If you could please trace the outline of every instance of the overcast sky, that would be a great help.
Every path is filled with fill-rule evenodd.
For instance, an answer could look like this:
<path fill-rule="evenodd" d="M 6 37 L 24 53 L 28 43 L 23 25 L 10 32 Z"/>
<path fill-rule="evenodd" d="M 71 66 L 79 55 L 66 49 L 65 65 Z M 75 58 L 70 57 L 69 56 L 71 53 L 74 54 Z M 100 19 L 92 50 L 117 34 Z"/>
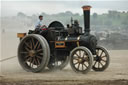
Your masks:
<path fill-rule="evenodd" d="M 41 14 L 39 13 L 44 12 L 50 14 L 55 14 L 60 12 L 71 11 L 74 13 L 78 13 L 81 14 L 83 13 L 81 7 L 84 5 L 90 5 L 92 6 L 91 13 L 97 12 L 96 13 L 100 14 L 108 12 L 108 10 L 113 10 L 124 11 L 128 11 L 128 0 L 2 0 L 1 5 L 1 15 L 4 16 L 13 16 L 17 14 L 18 12 L 22 12 L 28 15 L 37 14 Z"/>

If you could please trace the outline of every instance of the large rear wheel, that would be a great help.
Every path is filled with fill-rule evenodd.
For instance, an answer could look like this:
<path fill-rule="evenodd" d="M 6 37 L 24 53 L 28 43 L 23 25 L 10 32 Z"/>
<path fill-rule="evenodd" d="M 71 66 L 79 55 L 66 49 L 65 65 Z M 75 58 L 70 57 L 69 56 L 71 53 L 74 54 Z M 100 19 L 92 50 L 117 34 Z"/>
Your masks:
<path fill-rule="evenodd" d="M 70 64 L 73 70 L 76 72 L 81 73 L 85 73 L 83 74 L 87 73 L 91 70 L 93 63 L 93 58 L 92 54 L 88 48 L 81 46 L 79 47 L 75 47 L 77 48 L 73 49 L 70 55 L 71 60 L 70 58 Z"/>
<path fill-rule="evenodd" d="M 24 70 L 32 72 L 39 72 L 43 70 L 47 65 L 47 63 L 49 56 L 49 49 L 46 44 L 46 41 L 44 39 L 46 38 L 42 38 L 42 36 L 35 34 L 30 34 L 26 36 L 25 36 L 21 41 L 18 48 L 18 59 L 20 64 L 23 68 Z"/>

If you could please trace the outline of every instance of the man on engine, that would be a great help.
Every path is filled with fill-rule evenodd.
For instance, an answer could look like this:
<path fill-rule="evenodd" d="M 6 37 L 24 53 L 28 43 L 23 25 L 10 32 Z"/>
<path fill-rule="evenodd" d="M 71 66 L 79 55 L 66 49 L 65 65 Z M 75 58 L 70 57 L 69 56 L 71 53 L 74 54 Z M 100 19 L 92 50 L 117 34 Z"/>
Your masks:
<path fill-rule="evenodd" d="M 35 26 L 35 30 L 39 30 L 47 26 L 43 25 L 42 27 L 42 23 L 43 17 L 41 14 L 39 17 L 39 20 L 37 22 Z"/>

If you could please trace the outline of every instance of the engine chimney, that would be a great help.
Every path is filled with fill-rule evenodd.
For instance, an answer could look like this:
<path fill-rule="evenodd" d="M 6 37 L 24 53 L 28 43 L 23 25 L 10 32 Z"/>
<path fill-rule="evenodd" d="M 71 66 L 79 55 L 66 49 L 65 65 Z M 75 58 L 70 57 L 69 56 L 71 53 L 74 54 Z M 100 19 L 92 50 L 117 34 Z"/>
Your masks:
<path fill-rule="evenodd" d="M 83 6 L 82 9 L 83 7 L 84 19 L 84 30 L 86 34 L 89 34 L 90 32 L 90 10 L 91 6 Z"/>

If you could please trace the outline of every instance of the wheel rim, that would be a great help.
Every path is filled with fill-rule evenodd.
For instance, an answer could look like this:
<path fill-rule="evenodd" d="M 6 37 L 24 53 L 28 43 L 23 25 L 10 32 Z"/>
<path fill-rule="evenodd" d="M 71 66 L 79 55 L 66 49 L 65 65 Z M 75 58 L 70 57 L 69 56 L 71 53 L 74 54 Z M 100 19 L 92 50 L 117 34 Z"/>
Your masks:
<path fill-rule="evenodd" d="M 89 54 L 85 51 L 81 49 L 79 49 L 75 51 L 72 56 L 73 56 L 72 59 L 73 67 L 78 71 L 82 72 L 88 69 L 88 68 L 90 64 L 89 60 L 90 62 L 88 55 Z"/>
<path fill-rule="evenodd" d="M 44 55 L 43 50 L 41 43 L 35 38 L 33 37 L 29 37 L 27 38 L 26 38 L 20 46 L 19 54 L 20 58 L 22 61 L 24 65 L 25 66 L 31 68 L 29 69 L 34 69 L 39 68 L 43 59 L 43 53 Z"/>
<path fill-rule="evenodd" d="M 96 51 L 96 55 L 94 57 L 94 62 L 93 69 L 97 71 L 101 71 L 106 69 L 108 65 L 109 57 L 109 56 L 106 50 L 102 48 L 98 47 L 97 47 Z"/>

